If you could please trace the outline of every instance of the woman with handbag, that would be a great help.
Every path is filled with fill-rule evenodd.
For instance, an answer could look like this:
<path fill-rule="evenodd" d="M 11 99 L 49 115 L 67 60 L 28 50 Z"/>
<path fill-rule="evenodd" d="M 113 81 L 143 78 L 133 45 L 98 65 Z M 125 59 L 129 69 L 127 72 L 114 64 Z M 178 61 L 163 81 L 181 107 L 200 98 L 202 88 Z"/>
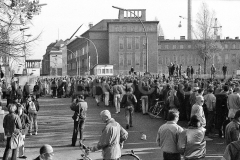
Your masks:
<path fill-rule="evenodd" d="M 22 130 L 21 131 L 23 139 L 24 140 L 25 140 L 25 137 L 28 132 L 30 126 L 30 122 L 31 123 L 29 118 L 28 115 L 27 115 L 23 112 L 24 108 L 24 106 L 20 104 L 17 107 L 17 113 L 20 118 L 22 126 Z M 23 145 L 20 147 L 19 148 L 19 158 L 26 158 L 24 159 L 28 158 L 24 155 L 24 143 L 23 141 Z"/>
<path fill-rule="evenodd" d="M 12 150 L 12 155 L 11 160 L 16 160 L 17 155 L 17 151 L 18 147 L 16 148 L 12 146 L 11 145 L 11 138 L 13 135 L 14 134 L 20 134 L 22 127 L 21 121 L 18 115 L 15 114 L 16 109 L 17 109 L 15 104 L 9 104 L 9 114 L 8 114 L 4 117 L 3 124 L 4 132 L 7 137 L 7 141 L 6 146 L 3 157 L 3 160 L 8 160 L 9 155 L 11 150 Z"/>
<path fill-rule="evenodd" d="M 182 153 L 185 160 L 203 160 L 205 159 L 206 151 L 206 142 L 204 138 L 206 129 L 202 127 L 202 125 L 199 117 L 195 115 L 193 115 L 190 120 L 188 129 L 184 130 L 180 135 L 178 141 L 178 147 L 180 152 Z"/>

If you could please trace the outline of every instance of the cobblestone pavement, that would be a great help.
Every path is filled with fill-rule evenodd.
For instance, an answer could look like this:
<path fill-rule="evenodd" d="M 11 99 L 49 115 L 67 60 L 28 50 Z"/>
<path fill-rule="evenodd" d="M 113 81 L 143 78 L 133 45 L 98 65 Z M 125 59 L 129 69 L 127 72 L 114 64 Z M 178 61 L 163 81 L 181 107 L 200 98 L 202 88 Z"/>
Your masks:
<path fill-rule="evenodd" d="M 25 141 L 27 159 L 30 160 L 38 156 L 40 147 L 44 144 L 49 144 L 53 146 L 55 154 L 54 157 L 55 160 L 75 160 L 81 158 L 81 151 L 78 146 L 74 147 L 70 146 L 73 127 L 72 117 L 73 113 L 69 107 L 71 102 L 70 98 L 53 99 L 49 97 L 41 97 L 39 100 L 40 106 L 40 110 L 38 114 L 38 118 L 39 130 L 38 135 L 28 136 Z M 129 134 L 129 138 L 124 145 L 123 153 L 127 152 L 133 149 L 138 156 L 144 160 L 160 160 L 162 159 L 160 150 L 155 143 L 156 135 L 158 129 L 165 121 L 161 119 L 152 119 L 147 115 L 143 115 L 140 113 L 135 113 L 133 124 L 134 126 L 128 130 Z M 109 109 L 113 113 L 111 117 L 115 118 L 124 128 L 126 124 L 124 114 L 124 109 L 121 109 L 121 114 L 115 114 L 115 111 L 114 107 L 104 107 L 103 102 L 98 107 L 93 98 L 87 98 L 88 106 L 89 104 L 88 114 L 84 131 L 84 136 L 85 140 L 84 142 L 87 146 L 91 146 L 97 143 L 104 125 L 101 120 L 99 113 L 104 109 Z M 216 160 L 220 160 L 220 157 L 224 151 L 225 147 L 224 140 L 216 137 L 211 141 L 207 141 L 207 159 Z M 100 160 L 101 158 L 101 152 L 90 153 L 90 158 Z M 3 154 L 5 145 L 3 141 L 0 144 L 0 158 Z M 140 139 L 142 133 L 146 134 L 148 140 L 144 141 Z M 179 122 L 180 126 L 186 127 L 186 122 Z"/>

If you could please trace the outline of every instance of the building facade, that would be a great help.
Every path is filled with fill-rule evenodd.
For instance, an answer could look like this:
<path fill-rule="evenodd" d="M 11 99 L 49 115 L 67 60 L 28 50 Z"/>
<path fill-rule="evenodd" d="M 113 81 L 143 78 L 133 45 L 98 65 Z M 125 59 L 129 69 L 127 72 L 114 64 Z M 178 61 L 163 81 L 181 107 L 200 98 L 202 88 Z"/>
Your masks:
<path fill-rule="evenodd" d="M 202 67 L 202 74 L 203 72 L 203 67 L 204 63 L 203 59 L 201 59 L 195 47 L 194 46 L 194 40 L 187 40 L 183 37 L 178 40 L 165 40 L 164 37 L 159 37 L 158 44 L 158 64 L 157 62 L 158 73 L 163 74 L 168 74 L 168 67 L 171 62 L 180 65 L 181 63 L 183 67 L 183 71 L 186 71 L 187 66 L 193 66 L 196 72 L 199 63 Z M 207 74 L 210 74 L 210 68 L 213 63 L 217 70 L 217 74 L 222 74 L 222 68 L 224 64 L 228 67 L 228 75 L 232 75 L 238 69 L 240 69 L 240 41 L 237 36 L 235 39 L 219 39 L 220 44 L 222 45 L 223 49 L 221 52 L 214 54 L 212 58 L 207 61 Z"/>
<path fill-rule="evenodd" d="M 42 75 L 49 76 L 62 76 L 62 66 L 64 59 L 63 61 L 62 54 L 62 48 L 60 47 L 64 46 L 64 41 L 62 40 L 60 40 L 53 43 L 52 43 L 47 47 L 45 55 L 43 56 L 42 65 Z"/>
<path fill-rule="evenodd" d="M 30 60 L 26 60 L 26 67 L 27 71 L 26 71 L 28 76 L 40 76 L 41 70 L 41 59 L 28 59 Z"/>
<path fill-rule="evenodd" d="M 67 45 L 68 63 L 68 75 L 72 76 L 77 75 L 84 75 L 89 73 L 90 69 L 97 64 L 110 64 L 114 65 L 114 74 L 128 74 L 131 67 L 134 67 L 136 71 L 145 72 L 146 68 L 146 55 L 148 52 L 149 71 L 152 72 L 157 73 L 157 68 L 153 65 L 157 63 L 157 29 L 158 21 L 146 21 L 146 10 L 138 10 L 130 10 L 140 17 L 141 21 L 137 18 L 130 15 L 120 9 L 118 19 L 103 20 L 98 23 L 94 26 L 90 25 L 89 30 L 80 36 L 86 38 L 77 38 L 73 40 Z"/>

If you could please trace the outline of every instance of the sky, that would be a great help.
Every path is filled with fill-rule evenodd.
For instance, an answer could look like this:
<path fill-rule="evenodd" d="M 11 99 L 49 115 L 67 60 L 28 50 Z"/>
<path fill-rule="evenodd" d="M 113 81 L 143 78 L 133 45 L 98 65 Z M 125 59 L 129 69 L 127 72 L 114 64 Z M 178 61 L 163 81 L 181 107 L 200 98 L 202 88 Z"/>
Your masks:
<path fill-rule="evenodd" d="M 166 39 L 178 39 L 182 36 L 187 36 L 187 20 L 180 19 L 179 16 L 187 17 L 187 0 L 40 0 L 40 4 L 48 4 L 42 7 L 42 12 L 33 18 L 31 27 L 26 34 L 30 34 L 34 36 L 41 34 L 40 38 L 31 45 L 32 56 L 27 59 L 42 59 L 42 56 L 46 53 L 46 49 L 49 44 L 59 39 L 65 40 L 73 34 L 82 23 L 83 25 L 75 35 L 80 35 L 88 30 L 88 26 L 91 21 L 94 25 L 103 19 L 118 19 L 118 10 L 111 6 L 116 6 L 127 9 L 146 9 L 146 20 L 149 21 L 157 19 L 159 20 L 163 30 L 164 35 Z M 207 4 L 210 10 L 214 10 L 217 18 L 222 27 L 221 32 L 221 38 L 229 37 L 231 38 L 240 37 L 240 0 L 192 0 L 192 20 L 194 21 L 198 12 L 199 12 L 203 1 Z M 181 20 L 182 28 L 177 27 Z"/>

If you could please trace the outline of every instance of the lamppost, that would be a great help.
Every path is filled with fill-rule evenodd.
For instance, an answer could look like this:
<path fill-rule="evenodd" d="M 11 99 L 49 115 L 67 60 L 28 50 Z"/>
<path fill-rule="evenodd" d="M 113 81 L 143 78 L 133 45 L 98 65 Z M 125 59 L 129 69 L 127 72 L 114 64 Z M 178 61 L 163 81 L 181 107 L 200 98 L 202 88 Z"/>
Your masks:
<path fill-rule="evenodd" d="M 142 21 L 139 17 L 140 16 L 138 16 L 133 12 L 130 10 L 118 7 L 114 6 L 111 6 L 114 8 L 125 11 L 129 12 L 135 16 L 140 22 L 141 23 L 144 30 L 145 35 L 146 39 L 146 45 L 145 43 L 146 47 L 146 73 L 148 73 L 148 37 L 145 26 L 144 25 Z"/>
<path fill-rule="evenodd" d="M 25 36 L 29 37 L 32 35 L 25 35 L 25 30 L 30 28 L 28 27 L 24 27 L 26 28 L 20 28 L 20 31 L 22 31 L 23 35 L 24 47 L 23 45 L 24 57 L 24 64 L 25 62 L 24 68 L 26 72 L 27 72 L 26 58 L 26 50 L 25 37 L 24 39 Z M 26 74 L 27 74 L 27 73 L 26 73 Z"/>
<path fill-rule="evenodd" d="M 90 41 L 93 44 L 94 47 L 96 52 L 96 60 L 97 60 L 97 63 L 96 63 L 98 65 L 98 51 L 95 44 L 94 44 L 94 42 L 88 38 L 82 36 L 76 36 L 77 38 L 83 38 L 83 39 L 86 39 L 87 41 Z M 89 63 L 89 55 L 87 56 L 88 62 Z M 88 52 L 89 52 L 89 48 L 88 48 Z M 90 70 L 90 67 L 89 70 Z M 81 72 L 79 71 L 79 72 Z M 89 53 L 88 54 L 89 54 Z"/>

